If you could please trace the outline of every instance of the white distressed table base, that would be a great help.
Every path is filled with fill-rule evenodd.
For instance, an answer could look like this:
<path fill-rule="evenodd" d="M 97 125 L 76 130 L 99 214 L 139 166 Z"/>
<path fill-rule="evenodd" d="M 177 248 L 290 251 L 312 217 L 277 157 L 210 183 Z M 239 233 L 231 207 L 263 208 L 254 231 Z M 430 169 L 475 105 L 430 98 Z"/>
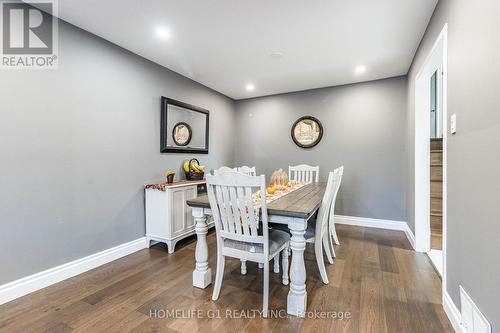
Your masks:
<path fill-rule="evenodd" d="M 287 299 L 287 313 L 294 316 L 301 317 L 305 317 L 305 313 L 307 310 L 307 292 L 306 292 L 302 295 L 296 295 L 289 292 Z"/>
<path fill-rule="evenodd" d="M 193 286 L 202 289 L 204 289 L 209 286 L 212 282 L 211 268 L 206 269 L 208 270 L 202 272 L 195 270 L 193 272 Z"/>
<path fill-rule="evenodd" d="M 287 300 L 287 313 L 299 317 L 304 317 L 307 307 L 306 275 L 306 272 L 304 258 L 304 253 L 306 246 L 306 241 L 304 236 L 307 226 L 307 221 L 300 219 L 293 219 L 289 221 L 288 226 L 292 235 L 290 243 L 290 247 L 292 251 L 292 257 L 290 269 L 290 288 Z"/>
<path fill-rule="evenodd" d="M 195 253 L 196 266 L 193 272 L 193 286 L 203 289 L 210 285 L 212 281 L 212 277 L 211 270 L 208 264 L 208 246 L 206 236 L 208 232 L 207 218 L 203 208 L 193 208 L 192 213 L 195 219 L 196 223 L 196 229 L 197 239 Z"/>

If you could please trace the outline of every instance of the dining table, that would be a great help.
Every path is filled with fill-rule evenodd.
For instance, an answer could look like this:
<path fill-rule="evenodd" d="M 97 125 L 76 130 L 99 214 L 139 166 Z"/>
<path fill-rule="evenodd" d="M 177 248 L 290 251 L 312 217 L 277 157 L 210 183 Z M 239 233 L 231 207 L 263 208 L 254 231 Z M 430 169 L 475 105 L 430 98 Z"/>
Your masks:
<path fill-rule="evenodd" d="M 320 207 L 326 187 L 326 183 L 309 183 L 266 204 L 267 205 L 268 222 L 287 225 L 291 234 L 290 247 L 292 251 L 292 257 L 290 267 L 290 284 L 287 299 L 287 313 L 299 317 L 304 317 L 307 310 L 306 271 L 304 256 L 306 245 L 305 233 L 309 222 Z M 193 286 L 204 289 L 212 283 L 212 274 L 208 262 L 209 254 L 207 240 L 208 228 L 207 219 L 212 213 L 207 194 L 185 201 L 191 209 L 195 222 L 195 229 L 197 237 L 195 252 L 195 268 L 193 272 Z"/>

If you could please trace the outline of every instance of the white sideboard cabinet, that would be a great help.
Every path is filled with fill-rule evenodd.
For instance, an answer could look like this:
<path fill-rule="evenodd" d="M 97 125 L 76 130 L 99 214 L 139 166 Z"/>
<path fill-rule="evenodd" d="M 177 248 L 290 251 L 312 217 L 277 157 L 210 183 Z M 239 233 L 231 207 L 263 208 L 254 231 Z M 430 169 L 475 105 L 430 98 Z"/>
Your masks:
<path fill-rule="evenodd" d="M 152 241 L 166 243 L 168 247 L 168 253 L 174 253 L 176 242 L 191 235 L 195 234 L 195 222 L 191 212 L 191 208 L 185 204 L 187 200 L 197 197 L 200 190 L 204 191 L 206 187 L 204 179 L 201 181 L 181 181 L 170 184 L 161 183 L 157 184 L 149 184 L 145 186 L 146 233 L 148 243 L 150 246 Z M 209 227 L 213 227 L 213 222 L 210 222 Z"/>

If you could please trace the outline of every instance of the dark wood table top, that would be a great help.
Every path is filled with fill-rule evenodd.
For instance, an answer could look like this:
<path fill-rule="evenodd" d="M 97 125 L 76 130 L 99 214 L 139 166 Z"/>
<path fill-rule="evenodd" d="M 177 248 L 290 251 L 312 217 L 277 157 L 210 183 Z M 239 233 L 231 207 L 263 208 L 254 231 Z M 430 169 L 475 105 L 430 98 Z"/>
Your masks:
<path fill-rule="evenodd" d="M 278 215 L 292 217 L 304 218 L 306 219 L 313 215 L 320 206 L 325 191 L 326 185 L 325 183 L 312 183 L 285 195 L 267 204 L 268 215 Z M 187 205 L 191 207 L 206 208 L 210 208 L 209 200 L 207 195 L 203 195 L 193 199 L 187 200 Z"/>

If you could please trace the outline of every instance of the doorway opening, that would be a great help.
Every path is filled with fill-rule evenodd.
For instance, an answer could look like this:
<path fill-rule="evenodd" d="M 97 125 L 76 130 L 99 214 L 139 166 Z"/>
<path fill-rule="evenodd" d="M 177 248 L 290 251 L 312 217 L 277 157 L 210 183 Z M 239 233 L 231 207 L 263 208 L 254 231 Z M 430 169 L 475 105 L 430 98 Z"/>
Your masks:
<path fill-rule="evenodd" d="M 447 105 L 446 101 L 447 49 L 447 25 L 445 25 L 420 69 L 416 77 L 415 94 L 415 228 L 416 250 L 427 253 L 443 281 L 443 290 L 445 290 L 446 276 L 446 142 L 446 133 Z"/>
<path fill-rule="evenodd" d="M 442 275 L 442 251 L 443 227 L 442 223 L 443 209 L 443 200 L 442 196 L 443 192 L 443 133 L 442 125 L 443 123 L 442 116 L 442 64 L 436 63 L 434 66 L 436 69 L 430 78 L 430 98 L 429 102 L 430 122 L 430 212 L 430 227 L 431 239 L 430 248 L 428 254 L 439 274 Z"/>

